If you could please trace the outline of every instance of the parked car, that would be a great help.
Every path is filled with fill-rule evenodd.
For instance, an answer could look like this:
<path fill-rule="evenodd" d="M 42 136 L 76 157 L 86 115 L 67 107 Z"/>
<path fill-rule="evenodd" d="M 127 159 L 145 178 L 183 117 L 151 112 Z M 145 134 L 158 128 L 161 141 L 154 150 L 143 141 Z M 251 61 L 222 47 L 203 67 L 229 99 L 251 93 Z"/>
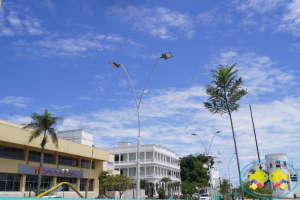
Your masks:
<path fill-rule="evenodd" d="M 209 195 L 204 193 L 205 194 L 201 194 L 199 200 L 209 200 Z"/>

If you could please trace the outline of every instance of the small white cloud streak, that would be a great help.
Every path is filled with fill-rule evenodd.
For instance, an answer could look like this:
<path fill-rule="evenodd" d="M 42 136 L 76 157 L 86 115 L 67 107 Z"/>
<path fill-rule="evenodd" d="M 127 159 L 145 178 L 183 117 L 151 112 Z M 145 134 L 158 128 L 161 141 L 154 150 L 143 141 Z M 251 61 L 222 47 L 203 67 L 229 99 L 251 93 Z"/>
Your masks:
<path fill-rule="evenodd" d="M 5 6 L 5 10 L 4 8 L 0 8 L 0 36 L 4 36 L 25 35 L 42 35 L 47 33 L 47 31 L 41 27 L 41 25 L 42 21 L 36 18 L 32 17 L 26 15 L 26 18 L 22 18 L 18 17 L 18 12 L 16 7 L 11 7 L 9 3 Z"/>
<path fill-rule="evenodd" d="M 296 0 L 293 0 L 287 7 L 287 12 L 284 14 L 282 19 L 280 23 L 277 28 L 278 28 L 279 31 L 288 32 L 295 36 L 300 36 L 300 1 Z"/>
<path fill-rule="evenodd" d="M 189 39 L 193 37 L 195 33 L 194 29 L 193 20 L 187 14 L 183 14 L 163 7 L 159 7 L 154 9 L 142 9 L 132 6 L 127 6 L 125 9 L 116 7 L 112 7 L 107 11 L 107 15 L 111 18 L 115 18 L 120 19 L 125 22 L 130 23 L 134 29 L 147 33 L 155 37 L 165 40 L 172 40 L 177 39 L 178 34 Z"/>
<path fill-rule="evenodd" d="M 0 101 L 0 106 L 4 104 L 9 104 L 19 107 L 27 107 L 27 105 L 32 99 L 28 97 L 24 97 L 20 96 L 21 97 L 12 96 L 8 96 L 6 97 L 1 100 Z"/>

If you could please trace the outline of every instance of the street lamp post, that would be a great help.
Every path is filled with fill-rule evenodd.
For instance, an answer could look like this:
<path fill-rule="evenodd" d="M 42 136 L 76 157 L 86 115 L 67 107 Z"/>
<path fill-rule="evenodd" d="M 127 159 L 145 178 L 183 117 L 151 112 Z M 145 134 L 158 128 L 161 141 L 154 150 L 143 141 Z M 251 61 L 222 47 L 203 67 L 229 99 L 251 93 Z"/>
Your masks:
<path fill-rule="evenodd" d="M 92 151 L 90 165 L 89 174 L 86 186 L 85 197 L 86 199 L 88 195 L 88 193 L 90 179 L 91 170 L 92 166 L 92 162 L 94 147 L 94 145 L 92 145 Z"/>
<path fill-rule="evenodd" d="M 231 194 L 231 181 L 230 183 L 231 179 L 230 174 L 230 169 L 229 169 L 233 156 L 237 153 L 233 153 L 233 154 L 229 163 L 229 165 L 227 162 L 225 158 L 222 153 L 218 153 L 220 156 L 221 154 L 224 159 L 226 163 L 228 169 L 229 179 L 229 189 Z"/>
<path fill-rule="evenodd" d="M 121 66 L 126 74 L 129 81 L 131 85 L 133 92 L 136 104 L 138 119 L 138 129 L 137 148 L 137 171 L 136 175 L 137 181 L 137 186 L 136 199 L 139 199 L 140 197 L 140 140 L 141 142 L 140 133 L 140 119 L 139 110 L 141 102 L 145 89 L 150 78 L 160 58 L 164 58 L 165 60 L 172 57 L 172 55 L 169 51 L 169 53 L 162 54 L 162 56 L 158 58 L 148 78 L 141 95 L 138 103 L 137 100 L 134 88 L 130 78 L 125 68 L 122 64 L 118 64 L 115 62 L 109 62 L 109 63 L 112 67 L 116 67 L 118 68 Z"/>
<path fill-rule="evenodd" d="M 194 133 L 191 134 L 193 135 L 197 135 L 201 142 L 205 150 L 205 153 L 208 158 L 208 155 L 212 144 L 212 142 L 214 138 L 217 133 L 221 133 L 223 131 L 216 131 L 214 134 L 214 135 L 210 143 L 210 145 L 208 149 L 207 148 L 204 144 L 202 140 L 198 134 Z M 212 183 L 213 185 L 212 171 L 211 160 L 209 160 L 208 164 L 207 162 L 209 172 L 210 180 L 210 196 L 212 196 Z"/>
<path fill-rule="evenodd" d="M 63 169 L 61 170 L 64 175 L 64 183 L 65 181 L 65 177 L 67 172 L 68 174 L 69 170 L 70 169 Z M 63 199 L 64 197 L 64 192 L 65 188 L 63 186 Z"/>

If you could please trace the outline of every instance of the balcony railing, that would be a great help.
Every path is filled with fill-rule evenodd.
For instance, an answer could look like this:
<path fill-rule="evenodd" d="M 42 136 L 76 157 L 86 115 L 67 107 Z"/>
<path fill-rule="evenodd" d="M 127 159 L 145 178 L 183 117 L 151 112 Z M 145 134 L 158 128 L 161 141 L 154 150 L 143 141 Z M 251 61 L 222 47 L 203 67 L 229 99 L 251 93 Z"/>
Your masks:
<path fill-rule="evenodd" d="M 171 163 L 163 161 L 161 161 L 157 159 L 142 159 L 141 158 L 140 163 L 154 163 L 152 162 L 163 164 L 170 166 L 177 167 L 181 167 L 176 163 Z M 136 160 L 131 160 L 127 161 L 115 161 L 115 164 L 131 164 L 136 163 Z"/>

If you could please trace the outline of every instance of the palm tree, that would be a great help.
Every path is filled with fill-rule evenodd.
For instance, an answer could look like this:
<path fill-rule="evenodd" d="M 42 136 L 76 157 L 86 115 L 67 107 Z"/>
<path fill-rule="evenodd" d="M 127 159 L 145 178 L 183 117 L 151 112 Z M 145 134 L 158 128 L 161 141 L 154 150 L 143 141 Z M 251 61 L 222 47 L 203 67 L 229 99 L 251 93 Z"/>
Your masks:
<path fill-rule="evenodd" d="M 241 77 L 237 78 L 237 74 L 238 70 L 233 70 L 236 64 L 234 65 L 227 67 L 220 65 L 218 70 L 211 70 L 213 73 L 212 78 L 215 78 L 212 82 L 216 87 L 210 85 L 206 85 L 206 93 L 211 96 L 209 97 L 208 102 L 204 102 L 205 108 L 209 110 L 212 114 L 223 114 L 228 113 L 230 120 L 233 137 L 234 142 L 237 161 L 239 173 L 240 176 L 240 168 L 235 136 L 233 124 L 232 119 L 232 112 L 237 111 L 241 107 L 239 103 L 236 103 L 249 92 L 245 89 L 241 88 L 243 82 Z M 242 189 L 242 199 L 244 200 L 244 195 Z"/>
<path fill-rule="evenodd" d="M 58 147 L 58 139 L 55 127 L 58 121 L 63 121 L 63 117 L 52 117 L 52 115 L 50 111 L 49 113 L 46 109 L 43 115 L 40 115 L 35 113 L 31 114 L 31 119 L 32 119 L 31 123 L 24 126 L 23 129 L 30 129 L 32 130 L 28 143 L 37 138 L 41 136 L 42 136 L 42 140 L 40 144 L 41 148 L 41 153 L 39 170 L 38 177 L 38 183 L 36 192 L 36 196 L 40 194 L 40 189 L 42 176 L 43 166 L 44 151 L 46 143 L 48 142 L 48 138 L 47 133 L 51 136 L 52 142 L 55 146 L 57 149 Z"/>

